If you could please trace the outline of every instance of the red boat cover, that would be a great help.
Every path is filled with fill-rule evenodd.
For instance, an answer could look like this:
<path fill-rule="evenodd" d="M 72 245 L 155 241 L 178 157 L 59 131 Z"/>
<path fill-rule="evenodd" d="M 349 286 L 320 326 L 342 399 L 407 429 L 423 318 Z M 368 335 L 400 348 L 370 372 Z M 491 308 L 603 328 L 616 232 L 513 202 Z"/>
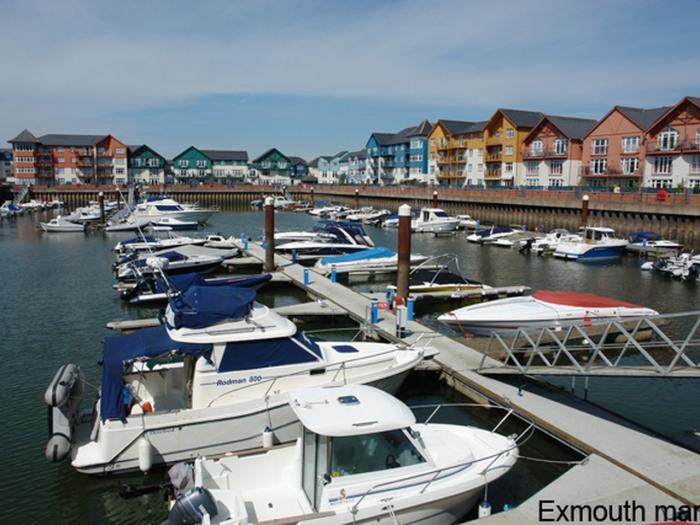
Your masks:
<path fill-rule="evenodd" d="M 638 308 L 641 306 L 631 303 L 625 302 L 610 298 L 589 293 L 583 293 L 568 291 L 557 291 L 541 290 L 534 293 L 533 297 L 541 301 L 556 304 L 575 307 L 590 308 L 613 308 L 617 307 Z"/>

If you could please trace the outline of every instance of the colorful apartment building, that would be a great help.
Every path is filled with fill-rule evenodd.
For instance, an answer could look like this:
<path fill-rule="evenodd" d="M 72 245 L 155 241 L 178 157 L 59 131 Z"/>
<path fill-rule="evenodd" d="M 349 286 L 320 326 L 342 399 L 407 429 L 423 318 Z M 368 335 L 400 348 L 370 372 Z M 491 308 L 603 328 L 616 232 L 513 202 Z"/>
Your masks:
<path fill-rule="evenodd" d="M 210 181 L 212 176 L 212 160 L 200 150 L 194 146 L 190 146 L 172 159 L 173 173 L 178 184 L 197 184 Z"/>
<path fill-rule="evenodd" d="M 397 133 L 387 133 L 373 132 L 366 144 L 367 165 L 366 172 L 367 182 L 378 184 L 398 183 L 407 179 L 425 180 L 428 174 L 428 157 L 427 138 L 432 128 L 431 122 L 423 120 L 418 125 L 403 129 Z"/>
<path fill-rule="evenodd" d="M 644 158 L 645 186 L 657 188 L 665 187 L 700 189 L 700 97 L 685 97 L 653 122 L 648 128 L 645 139 L 645 154 Z"/>
<path fill-rule="evenodd" d="M 347 182 L 353 184 L 362 184 L 366 182 L 367 164 L 367 153 L 365 149 L 354 151 L 352 151 L 347 154 L 347 163 L 348 167 L 347 176 Z"/>
<path fill-rule="evenodd" d="M 498 109 L 485 125 L 483 137 L 484 145 L 484 168 L 483 179 L 486 186 L 517 186 L 524 183 L 524 168 L 522 156 L 522 142 L 544 115 L 540 112 L 509 109 Z"/>
<path fill-rule="evenodd" d="M 483 185 L 484 162 L 483 155 L 484 146 L 483 139 L 483 131 L 487 121 L 477 122 L 449 120 L 443 120 L 438 121 L 433 127 L 428 137 L 428 182 L 449 186 L 464 186 Z"/>
<path fill-rule="evenodd" d="M 271 148 L 253 160 L 250 166 L 255 173 L 257 180 L 262 184 L 270 184 L 282 186 L 288 186 L 301 181 L 295 177 L 296 172 L 291 159 L 275 148 Z"/>
<path fill-rule="evenodd" d="M 11 182 L 24 185 L 35 184 L 125 184 L 127 180 L 127 146 L 111 135 L 48 134 L 37 137 L 26 129 L 14 138 L 8 141 L 12 146 L 13 154 L 13 170 Z"/>
<path fill-rule="evenodd" d="M 165 176 L 166 160 L 163 156 L 145 144 L 143 145 L 132 145 L 128 146 L 128 179 L 129 183 L 152 185 L 164 184 L 166 180 Z"/>
<path fill-rule="evenodd" d="M 212 178 L 214 182 L 221 184 L 240 184 L 247 180 L 249 172 L 248 163 L 248 154 L 246 151 L 232 150 L 201 150 L 204 155 L 208 157 L 211 162 L 212 170 Z"/>
<path fill-rule="evenodd" d="M 579 185 L 580 172 L 583 144 L 583 138 L 592 128 L 596 124 L 596 120 L 571 117 L 546 115 L 537 123 L 523 141 L 522 155 L 524 163 L 524 185 L 532 187 L 567 187 Z"/>
<path fill-rule="evenodd" d="M 302 181 L 308 174 L 308 165 L 306 161 L 302 158 L 297 156 L 289 156 L 290 161 L 292 165 L 292 176 L 294 180 Z"/>
<path fill-rule="evenodd" d="M 645 146 L 646 130 L 671 108 L 663 107 L 647 109 L 622 106 L 615 106 L 592 127 L 583 140 L 581 175 L 583 185 L 595 188 L 619 188 L 624 191 L 637 188 L 644 184 Z"/>

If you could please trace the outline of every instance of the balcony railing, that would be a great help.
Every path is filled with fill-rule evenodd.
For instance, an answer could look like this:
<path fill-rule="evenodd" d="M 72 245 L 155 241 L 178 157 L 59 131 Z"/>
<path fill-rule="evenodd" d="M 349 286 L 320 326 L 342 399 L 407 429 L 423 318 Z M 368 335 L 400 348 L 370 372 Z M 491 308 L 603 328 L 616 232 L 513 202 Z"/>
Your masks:
<path fill-rule="evenodd" d="M 489 162 L 497 161 L 501 161 L 502 157 L 502 155 L 499 151 L 498 153 L 491 153 L 487 154 L 486 161 Z"/>
<path fill-rule="evenodd" d="M 655 141 L 650 142 L 646 144 L 646 150 L 647 154 L 655 155 L 674 154 L 690 152 L 700 152 L 700 143 L 696 140 L 681 140 L 674 143 L 660 144 Z"/>
<path fill-rule="evenodd" d="M 567 154 L 566 150 L 562 151 L 558 151 L 554 149 L 542 150 L 532 150 L 527 148 L 523 150 L 523 157 L 526 159 L 532 159 L 555 158 L 565 158 Z"/>
<path fill-rule="evenodd" d="M 585 177 L 637 177 L 641 176 L 641 165 L 636 171 L 629 173 L 623 173 L 619 168 L 609 167 L 604 170 L 600 171 L 595 171 L 590 167 L 583 167 L 579 168 L 579 175 Z"/>
<path fill-rule="evenodd" d="M 502 176 L 502 174 L 501 170 L 486 170 L 484 173 L 484 178 L 491 179 L 499 178 L 499 180 Z"/>

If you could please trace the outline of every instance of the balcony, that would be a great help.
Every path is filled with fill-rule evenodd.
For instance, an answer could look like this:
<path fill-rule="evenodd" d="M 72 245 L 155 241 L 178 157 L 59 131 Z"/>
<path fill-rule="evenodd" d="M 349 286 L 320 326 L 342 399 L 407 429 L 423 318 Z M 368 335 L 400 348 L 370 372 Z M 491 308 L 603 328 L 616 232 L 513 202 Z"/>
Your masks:
<path fill-rule="evenodd" d="M 646 151 L 647 155 L 667 155 L 689 153 L 700 153 L 700 143 L 696 140 L 680 140 L 674 143 L 660 145 L 657 141 L 650 142 L 646 144 Z"/>
<path fill-rule="evenodd" d="M 540 150 L 533 150 L 529 148 L 525 148 L 523 151 L 523 158 L 527 160 L 540 159 L 548 159 L 567 158 L 567 150 L 559 151 L 554 149 Z"/>
<path fill-rule="evenodd" d="M 501 170 L 495 170 L 491 169 L 491 170 L 487 169 L 484 173 L 484 178 L 487 179 L 498 179 L 502 178 L 502 174 Z"/>
<path fill-rule="evenodd" d="M 602 171 L 595 172 L 589 167 L 583 167 L 579 168 L 579 175 L 583 177 L 616 177 L 620 178 L 635 177 L 641 177 L 642 173 L 641 166 L 634 172 L 630 173 L 623 173 L 620 169 L 616 168 L 609 167 Z"/>

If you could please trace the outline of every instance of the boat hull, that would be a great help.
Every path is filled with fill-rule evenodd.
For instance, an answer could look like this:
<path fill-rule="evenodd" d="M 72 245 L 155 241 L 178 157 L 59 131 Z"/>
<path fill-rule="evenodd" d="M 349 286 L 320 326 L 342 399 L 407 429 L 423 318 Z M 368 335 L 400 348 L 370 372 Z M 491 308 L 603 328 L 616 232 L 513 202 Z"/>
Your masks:
<path fill-rule="evenodd" d="M 300 426 L 295 414 L 286 402 L 267 408 L 257 403 L 257 409 L 231 416 L 232 410 L 219 410 L 220 416 L 198 421 L 184 417 L 170 425 L 154 427 L 150 425 L 154 420 L 152 415 L 133 416 L 142 422 L 131 432 L 123 431 L 124 435 L 114 440 L 123 443 L 123 447 L 115 451 L 111 462 L 91 462 L 85 460 L 78 447 L 74 447 L 72 462 L 73 467 L 81 473 L 99 475 L 133 472 L 139 470 L 139 438 L 144 434 L 154 451 L 153 467 L 191 460 L 198 456 L 215 455 L 262 447 L 262 432 L 267 427 L 272 428 L 276 441 L 283 443 L 296 440 L 299 435 Z M 391 375 L 366 383 L 390 393 L 396 393 L 410 371 L 409 367 Z M 100 444 L 90 441 L 90 421 L 85 421 L 76 431 L 76 442 L 81 443 L 86 447 L 98 448 Z M 110 421 L 117 431 L 127 426 L 117 421 Z M 101 436 L 106 432 L 100 430 Z"/>
<path fill-rule="evenodd" d="M 458 219 L 453 221 L 441 221 L 422 223 L 414 223 L 411 230 L 416 233 L 443 233 L 456 231 L 458 229 L 460 222 Z"/>
<path fill-rule="evenodd" d="M 580 262 L 601 262 L 620 259 L 624 253 L 626 245 L 603 246 L 593 246 L 585 248 L 572 248 L 560 246 L 554 253 L 554 257 L 566 260 L 574 260 Z"/>

